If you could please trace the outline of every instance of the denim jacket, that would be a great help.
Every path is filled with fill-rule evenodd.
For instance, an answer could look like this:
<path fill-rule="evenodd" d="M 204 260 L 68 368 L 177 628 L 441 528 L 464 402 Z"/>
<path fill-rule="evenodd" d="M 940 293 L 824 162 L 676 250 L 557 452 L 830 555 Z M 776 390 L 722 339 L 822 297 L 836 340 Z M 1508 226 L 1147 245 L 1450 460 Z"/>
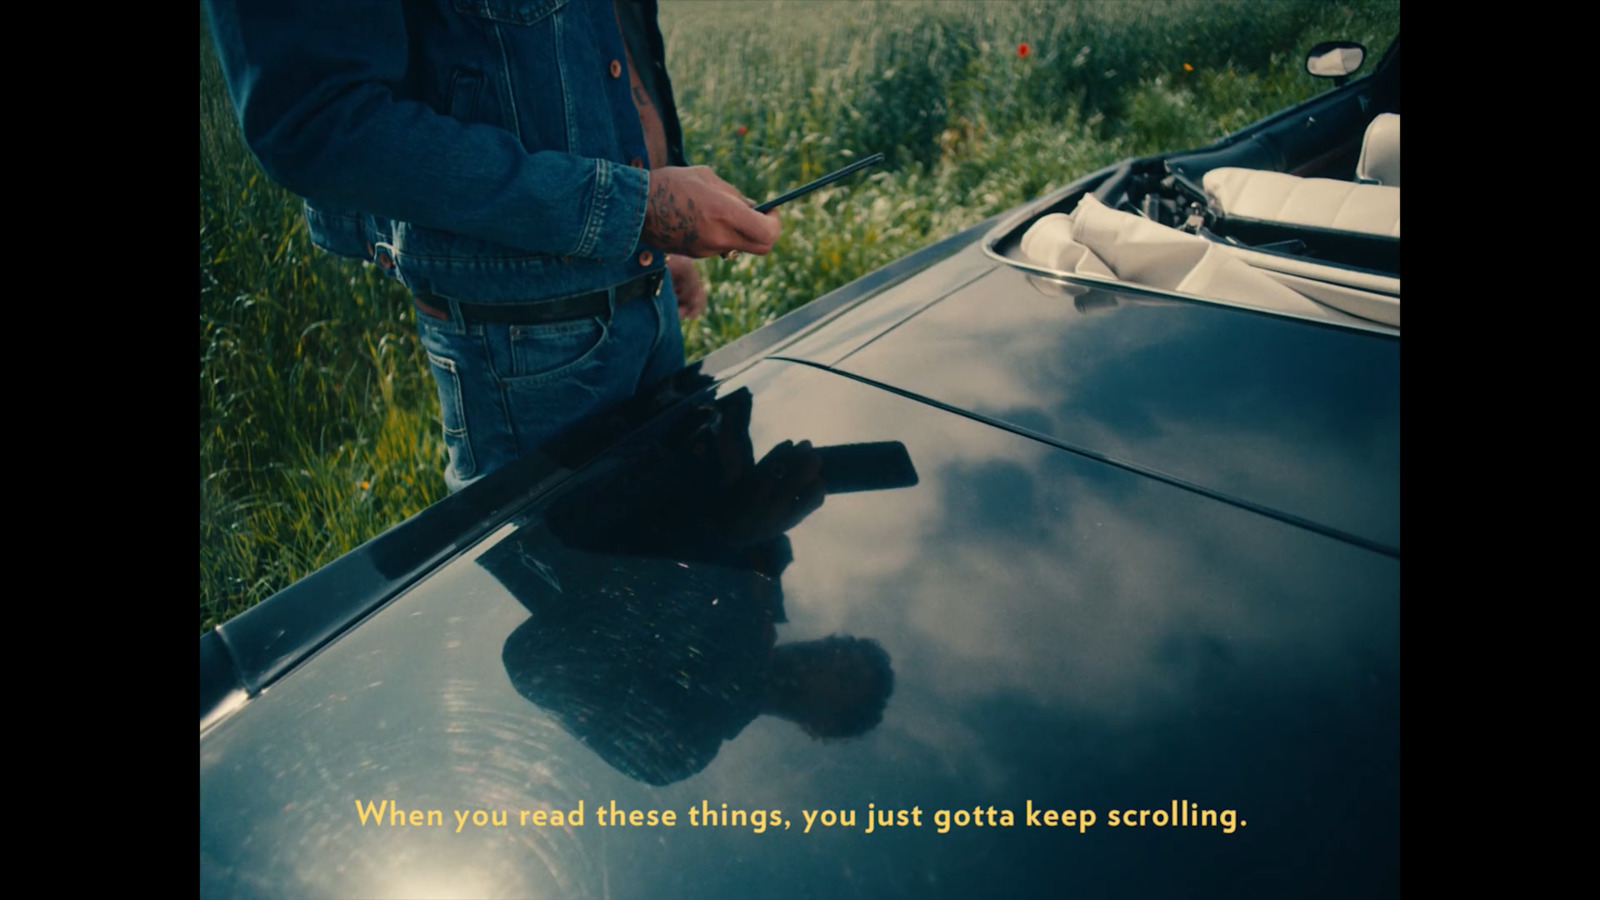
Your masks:
<path fill-rule="evenodd" d="M 336 254 L 376 261 L 416 290 L 477 302 L 505 302 L 553 297 L 602 289 L 664 267 L 665 254 L 640 244 L 648 185 L 646 142 L 630 89 L 627 56 L 611 0 L 206 0 L 214 37 L 244 137 L 267 175 L 306 199 L 305 214 L 313 243 Z M 682 139 L 665 69 L 655 0 L 617 0 L 643 3 L 654 65 L 638 59 L 642 78 L 655 78 L 672 165 L 683 165 Z"/>

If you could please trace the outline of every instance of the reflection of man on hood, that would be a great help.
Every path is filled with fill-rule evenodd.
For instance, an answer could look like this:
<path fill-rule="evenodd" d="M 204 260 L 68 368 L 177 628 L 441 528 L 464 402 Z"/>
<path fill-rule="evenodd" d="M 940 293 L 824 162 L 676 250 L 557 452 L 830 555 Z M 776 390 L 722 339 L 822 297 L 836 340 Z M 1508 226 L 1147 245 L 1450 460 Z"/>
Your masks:
<path fill-rule="evenodd" d="M 624 476 L 571 492 L 550 505 L 542 528 L 530 526 L 479 559 L 535 615 L 507 639 L 502 658 L 515 687 L 616 768 L 647 784 L 668 784 L 696 774 L 758 715 L 767 713 L 797 721 L 808 734 L 823 739 L 858 735 L 877 725 L 894 682 L 887 655 L 876 642 L 844 636 L 777 646 L 775 625 L 785 620 L 778 577 L 792 559 L 785 532 L 822 504 L 820 462 L 807 444 L 783 443 L 755 465 L 749 437 L 750 394 L 741 390 L 695 410 Z"/>
<path fill-rule="evenodd" d="M 795 720 L 813 738 L 838 738 L 861 734 L 878 724 L 893 681 L 888 655 L 873 641 L 841 636 L 777 646 L 771 607 L 736 596 L 709 594 L 691 578 L 677 586 L 647 578 L 631 584 L 632 589 L 653 588 L 663 592 L 642 600 L 624 590 L 598 598 L 581 613 L 549 626 L 530 618 L 507 639 L 502 657 L 514 686 L 523 696 L 553 714 L 564 727 L 620 771 L 649 784 L 666 785 L 699 772 L 715 758 L 723 741 L 733 739 L 761 713 Z"/>
<path fill-rule="evenodd" d="M 713 403 L 698 405 L 681 418 L 659 444 L 648 449 L 639 463 L 617 476 L 558 498 L 546 513 L 547 524 L 565 546 L 592 552 L 712 563 L 750 570 L 775 579 L 792 559 L 786 532 L 822 505 L 824 498 L 820 459 L 807 443 L 782 442 L 756 464 L 749 434 L 752 400 L 749 390 L 741 389 Z"/>

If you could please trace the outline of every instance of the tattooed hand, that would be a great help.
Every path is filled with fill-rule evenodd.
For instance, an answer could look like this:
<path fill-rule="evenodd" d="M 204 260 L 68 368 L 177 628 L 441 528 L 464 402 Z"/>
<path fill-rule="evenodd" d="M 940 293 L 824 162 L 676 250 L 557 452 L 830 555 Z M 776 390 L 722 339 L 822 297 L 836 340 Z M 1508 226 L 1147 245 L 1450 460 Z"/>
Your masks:
<path fill-rule="evenodd" d="M 756 204 L 704 166 L 689 167 L 665 167 L 650 171 L 648 200 L 642 236 L 644 242 L 668 252 L 697 257 L 720 255 L 729 250 L 737 250 L 763 255 L 770 251 L 781 232 L 781 223 L 776 212 L 757 213 L 751 208 Z"/>

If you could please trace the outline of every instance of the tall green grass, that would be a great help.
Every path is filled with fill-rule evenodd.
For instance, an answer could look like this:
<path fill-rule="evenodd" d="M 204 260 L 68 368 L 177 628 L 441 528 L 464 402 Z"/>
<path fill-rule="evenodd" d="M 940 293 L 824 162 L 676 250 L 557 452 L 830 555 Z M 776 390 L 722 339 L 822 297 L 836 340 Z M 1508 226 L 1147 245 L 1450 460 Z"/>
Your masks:
<path fill-rule="evenodd" d="M 686 351 L 692 359 L 915 249 L 1122 157 L 1204 143 L 1328 87 L 1301 70 L 1303 50 L 1322 39 L 1358 39 L 1379 55 L 1399 29 L 1397 0 L 1333 3 L 1302 0 L 1123 2 L 697 2 L 665 0 L 661 19 L 689 155 L 757 198 L 769 197 L 842 164 L 851 155 L 882 151 L 890 157 L 880 171 L 785 207 L 783 236 L 771 256 L 702 262 L 712 300 L 706 316 L 685 324 Z M 307 241 L 299 201 L 265 179 L 239 139 L 202 16 L 200 93 L 201 629 L 223 621 L 445 495 L 436 402 L 403 288 L 371 267 L 317 253 Z"/>
<path fill-rule="evenodd" d="M 444 495 L 435 398 L 403 290 L 374 270 L 323 255 L 309 245 L 298 201 L 267 180 L 242 144 L 202 21 L 200 115 L 200 613 L 202 629 L 237 613 Z"/>

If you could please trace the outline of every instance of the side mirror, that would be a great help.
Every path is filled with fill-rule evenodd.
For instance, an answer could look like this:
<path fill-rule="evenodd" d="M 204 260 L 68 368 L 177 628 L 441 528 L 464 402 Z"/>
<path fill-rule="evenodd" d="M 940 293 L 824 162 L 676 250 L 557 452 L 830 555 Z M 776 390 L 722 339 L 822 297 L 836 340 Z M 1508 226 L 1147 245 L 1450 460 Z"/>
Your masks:
<path fill-rule="evenodd" d="M 1366 52 L 1365 47 L 1359 43 L 1346 41 L 1330 41 L 1317 44 L 1307 52 L 1306 70 L 1314 76 L 1333 78 L 1336 86 L 1342 86 L 1363 64 Z"/>

